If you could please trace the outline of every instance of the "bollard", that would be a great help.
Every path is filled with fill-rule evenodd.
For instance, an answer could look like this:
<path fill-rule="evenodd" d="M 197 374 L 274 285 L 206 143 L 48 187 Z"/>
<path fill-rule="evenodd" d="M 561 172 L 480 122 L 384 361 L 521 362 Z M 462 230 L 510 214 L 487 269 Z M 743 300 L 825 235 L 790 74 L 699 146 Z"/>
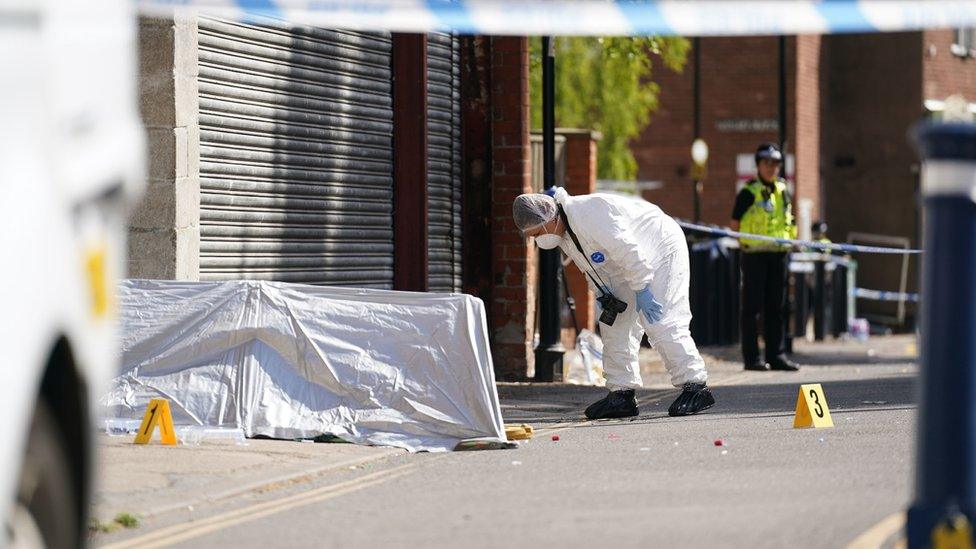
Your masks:
<path fill-rule="evenodd" d="M 831 289 L 832 287 L 831 296 L 832 301 L 831 308 L 831 333 L 835 338 L 848 331 L 848 303 L 847 276 L 848 270 L 846 266 L 842 264 L 837 264 L 832 274 Z"/>
<path fill-rule="evenodd" d="M 793 283 L 794 315 L 792 336 L 803 339 L 806 335 L 806 326 L 809 313 L 809 289 L 806 279 L 808 274 L 804 272 L 792 272 Z"/>
<path fill-rule="evenodd" d="M 967 536 L 976 517 L 976 353 L 976 187 L 976 125 L 962 123 L 922 124 L 915 132 L 916 144 L 922 159 L 922 195 L 924 199 L 924 254 L 922 274 L 920 362 L 920 398 L 916 440 L 916 478 L 914 499 L 907 516 L 907 535 L 909 548 L 939 546 L 949 536 Z"/>
<path fill-rule="evenodd" d="M 826 302 L 825 298 L 826 296 L 826 264 L 824 260 L 818 259 L 814 264 L 815 269 L 814 286 L 814 332 L 816 341 L 823 341 L 825 334 L 824 328 L 826 316 L 825 312 Z"/>

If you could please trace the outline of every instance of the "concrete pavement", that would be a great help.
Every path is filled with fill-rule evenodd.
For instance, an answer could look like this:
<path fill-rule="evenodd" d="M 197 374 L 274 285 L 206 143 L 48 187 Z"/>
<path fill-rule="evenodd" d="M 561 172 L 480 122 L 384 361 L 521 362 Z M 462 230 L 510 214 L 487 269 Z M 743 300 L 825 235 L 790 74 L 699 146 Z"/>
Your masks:
<path fill-rule="evenodd" d="M 371 461 L 406 453 L 396 448 L 252 439 L 243 445 L 227 440 L 204 440 L 198 445 L 163 446 L 156 440 L 145 446 L 132 445 L 132 436 L 112 437 L 101 435 L 100 444 L 98 490 L 95 497 L 93 515 L 101 522 L 107 522 L 120 513 L 129 513 L 145 519 L 193 507 L 220 504 L 244 494 L 272 490 L 284 484 L 305 482 L 338 469 L 363 466 Z"/>
<path fill-rule="evenodd" d="M 536 437 L 516 450 L 441 454 L 413 454 L 347 445 L 254 441 L 247 447 L 154 448 L 155 455 L 122 444 L 109 447 L 102 464 L 107 471 L 129 470 L 111 489 L 102 488 L 100 503 L 103 512 L 148 510 L 139 528 L 94 537 L 95 544 L 271 547 L 466 546 L 722 546 L 845 545 L 909 504 L 913 438 L 915 364 L 912 338 L 896 337 L 860 343 L 799 344 L 798 359 L 808 365 L 796 374 L 741 372 L 733 349 L 712 349 L 707 356 L 718 406 L 703 415 L 677 419 L 666 417 L 666 408 L 676 394 L 650 350 L 642 358 L 647 388 L 639 393 L 642 415 L 632 421 L 582 421 L 581 408 L 602 395 L 603 389 L 562 385 L 503 384 L 498 387 L 507 423 L 530 422 L 540 430 Z M 799 383 L 822 382 L 837 427 L 826 430 L 795 430 L 790 427 Z M 185 468 L 194 480 L 183 479 L 172 458 L 186 449 Z M 138 475 L 153 463 L 169 472 L 154 477 Z M 898 528 L 875 532 L 876 546 Z M 354 467 L 349 460 L 372 460 Z M 149 505 L 158 497 L 168 505 Z M 192 510 L 182 502 L 196 500 Z"/>

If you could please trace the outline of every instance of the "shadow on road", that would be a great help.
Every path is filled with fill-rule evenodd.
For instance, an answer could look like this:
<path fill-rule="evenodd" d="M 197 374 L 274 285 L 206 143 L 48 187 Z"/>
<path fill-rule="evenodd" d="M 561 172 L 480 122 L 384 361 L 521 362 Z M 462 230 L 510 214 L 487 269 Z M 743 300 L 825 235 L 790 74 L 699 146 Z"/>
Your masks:
<path fill-rule="evenodd" d="M 508 423 L 529 423 L 543 427 L 556 423 L 585 421 L 582 414 L 587 405 L 603 396 L 606 390 L 602 388 L 552 384 L 525 385 L 505 384 L 498 387 L 504 419 Z M 912 375 L 853 380 L 831 381 L 822 384 L 830 409 L 835 412 L 856 412 L 860 411 L 913 408 L 916 404 L 915 391 L 916 378 Z M 714 415 L 778 415 L 793 415 L 800 383 L 766 383 L 717 386 L 712 389 L 716 399 L 716 406 L 698 417 Z M 632 420 L 613 420 L 620 422 L 657 420 L 667 417 L 667 407 L 677 395 L 677 390 L 646 389 L 637 391 L 637 397 L 641 405 L 641 416 Z"/>
<path fill-rule="evenodd" d="M 801 352 L 790 355 L 791 359 L 803 366 L 828 366 L 840 363 L 847 365 L 863 366 L 869 365 L 915 364 L 916 358 L 909 356 L 870 356 L 864 353 L 853 352 L 847 353 L 834 353 L 829 355 Z"/>

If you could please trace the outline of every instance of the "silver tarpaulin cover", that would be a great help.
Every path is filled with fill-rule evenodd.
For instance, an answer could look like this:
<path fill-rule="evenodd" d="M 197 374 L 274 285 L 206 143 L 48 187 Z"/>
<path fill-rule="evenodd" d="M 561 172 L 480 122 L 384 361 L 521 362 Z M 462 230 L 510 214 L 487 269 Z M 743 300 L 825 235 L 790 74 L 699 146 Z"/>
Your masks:
<path fill-rule="evenodd" d="M 151 398 L 169 398 L 176 424 L 240 427 L 247 436 L 263 435 L 278 438 L 295 438 L 331 434 L 352 442 L 395 446 L 414 451 L 451 450 L 462 438 L 505 438 L 488 341 L 483 301 L 469 295 L 402 292 L 315 286 L 258 281 L 196 282 L 129 280 L 120 284 L 122 370 L 103 399 L 105 417 L 139 419 Z"/>

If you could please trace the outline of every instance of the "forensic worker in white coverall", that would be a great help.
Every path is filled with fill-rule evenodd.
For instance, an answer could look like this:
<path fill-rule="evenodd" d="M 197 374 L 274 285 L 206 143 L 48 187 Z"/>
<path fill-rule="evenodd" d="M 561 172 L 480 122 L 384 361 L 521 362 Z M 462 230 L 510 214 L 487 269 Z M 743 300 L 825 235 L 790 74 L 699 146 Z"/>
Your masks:
<path fill-rule="evenodd" d="M 655 205 L 642 200 L 606 193 L 570 196 L 561 188 L 554 188 L 547 194 L 524 194 L 514 199 L 513 210 L 515 223 L 525 236 L 534 237 L 535 243 L 542 249 L 560 248 L 586 275 L 597 296 L 604 347 L 603 364 L 609 394 L 586 409 L 585 414 L 588 419 L 631 417 L 639 414 L 634 390 L 642 386 L 638 358 L 642 331 L 650 343 L 662 356 L 673 385 L 683 391 L 669 408 L 669 416 L 679 416 L 697 413 L 714 405 L 714 398 L 706 385 L 707 371 L 689 331 L 691 316 L 689 301 L 690 264 L 685 236 L 678 224 Z"/>

